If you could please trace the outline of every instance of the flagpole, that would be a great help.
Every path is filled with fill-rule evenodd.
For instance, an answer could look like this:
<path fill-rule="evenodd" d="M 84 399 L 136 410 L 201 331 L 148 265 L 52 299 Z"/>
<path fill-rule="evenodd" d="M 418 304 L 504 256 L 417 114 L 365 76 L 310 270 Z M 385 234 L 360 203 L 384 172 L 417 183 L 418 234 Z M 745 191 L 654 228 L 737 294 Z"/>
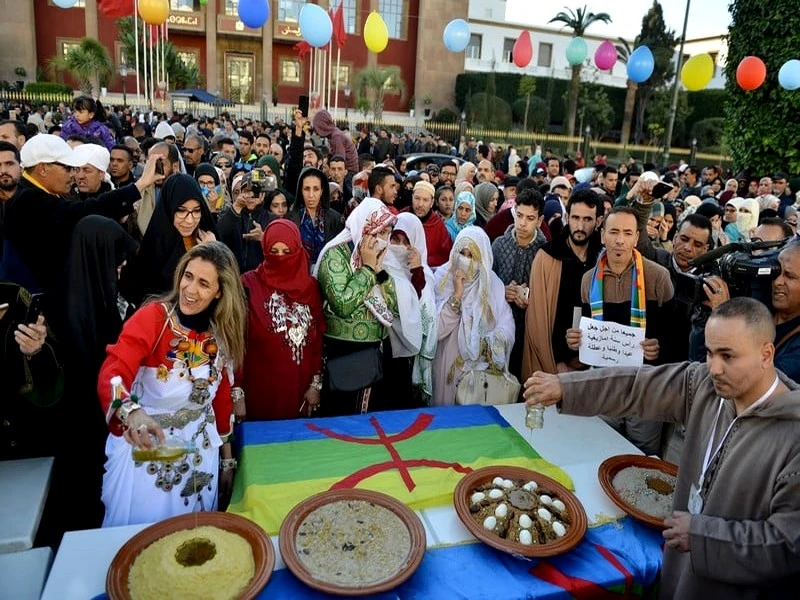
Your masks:
<path fill-rule="evenodd" d="M 313 81 L 314 73 L 314 50 L 313 47 L 309 53 L 309 70 L 308 68 L 309 74 L 309 102 L 311 97 Z"/>
<path fill-rule="evenodd" d="M 134 4 L 134 26 L 135 46 L 136 80 L 136 90 L 137 102 L 140 102 L 140 73 L 139 50 L 138 21 L 138 0 L 133 0 Z"/>
<path fill-rule="evenodd" d="M 168 41 L 168 21 L 165 21 L 164 26 L 164 37 L 165 41 Z M 169 74 L 167 70 L 165 68 L 165 80 L 167 84 L 167 91 L 169 88 Z"/>
<path fill-rule="evenodd" d="M 142 34 L 143 67 L 143 75 L 144 79 L 143 83 L 145 100 L 145 105 L 149 105 L 148 81 L 149 79 L 147 52 L 147 28 L 143 21 Z"/>
<path fill-rule="evenodd" d="M 151 25 L 150 30 L 150 43 L 149 47 L 150 61 L 150 81 L 151 103 L 151 107 L 155 107 L 155 95 L 154 97 L 155 83 L 154 78 L 156 74 L 154 70 L 153 42 L 153 31 Z"/>
<path fill-rule="evenodd" d="M 340 65 L 340 59 L 341 49 L 337 47 L 337 67 L 335 83 L 334 106 L 335 106 L 334 111 L 338 117 L 338 99 L 339 87 Z"/>
<path fill-rule="evenodd" d="M 331 53 L 333 41 L 332 39 L 329 45 L 328 56 L 328 68 L 326 80 L 327 92 L 326 99 L 327 97 L 326 105 L 326 109 L 330 111 L 331 101 L 331 82 L 332 60 L 332 53 Z"/>

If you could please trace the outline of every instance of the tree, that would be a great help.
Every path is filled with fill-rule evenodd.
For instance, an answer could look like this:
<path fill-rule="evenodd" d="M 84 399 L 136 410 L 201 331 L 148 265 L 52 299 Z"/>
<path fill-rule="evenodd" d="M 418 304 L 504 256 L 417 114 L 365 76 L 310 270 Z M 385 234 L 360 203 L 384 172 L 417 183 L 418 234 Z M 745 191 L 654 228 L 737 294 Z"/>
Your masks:
<path fill-rule="evenodd" d="M 638 84 L 630 79 L 627 79 L 627 90 L 625 98 L 624 113 L 620 139 L 622 146 L 626 146 L 630 140 L 630 134 L 634 111 Z M 622 38 L 618 38 L 619 43 L 615 45 L 618 61 L 626 66 L 633 50 L 626 40 Z"/>
<path fill-rule="evenodd" d="M 647 45 L 653 53 L 655 63 L 653 73 L 647 81 L 638 85 L 637 94 L 636 121 L 635 142 L 641 143 L 647 107 L 656 92 L 666 86 L 675 75 L 674 66 L 675 47 L 677 42 L 674 31 L 667 29 L 664 20 L 662 6 L 655 0 L 652 6 L 643 18 L 641 31 L 635 42 L 635 46 Z M 666 120 L 661 124 L 666 125 Z"/>
<path fill-rule="evenodd" d="M 396 66 L 378 66 L 365 68 L 357 74 L 354 80 L 354 88 L 356 92 L 357 103 L 362 99 L 367 99 L 372 109 L 376 121 L 381 121 L 384 104 L 385 93 L 397 93 L 401 94 L 401 99 L 405 97 L 406 87 L 400 68 Z"/>
<path fill-rule="evenodd" d="M 648 130 L 651 134 L 651 144 L 660 146 L 664 144 L 663 136 L 666 130 L 672 96 L 672 89 L 665 87 L 655 92 L 651 101 L 647 108 L 646 117 Z M 688 94 L 684 91 L 679 91 L 673 134 L 673 138 L 670 142 L 671 146 L 675 139 L 683 134 L 687 118 L 691 112 L 688 102 Z M 658 131 L 659 140 L 652 135 L 654 131 Z"/>
<path fill-rule="evenodd" d="M 527 133 L 528 127 L 528 119 L 531 97 L 534 93 L 536 89 L 536 80 L 534 77 L 527 75 L 523 75 L 520 80 L 518 93 L 525 98 L 525 108 L 523 124 L 523 128 Z"/>
<path fill-rule="evenodd" d="M 162 43 L 161 47 L 164 53 L 167 78 L 172 89 L 183 89 L 201 86 L 202 77 L 197 64 L 189 64 L 181 59 L 171 42 Z M 134 21 L 132 17 L 126 17 L 118 21 L 119 38 L 122 43 L 126 59 L 131 62 L 136 53 L 136 37 L 134 31 Z M 140 30 L 139 39 L 139 56 L 143 58 L 145 50 L 142 34 Z M 140 75 L 144 75 L 144 64 L 143 59 L 140 63 Z"/>
<path fill-rule="evenodd" d="M 497 107 L 496 84 L 495 65 L 493 60 L 491 69 L 487 76 L 486 91 L 484 97 L 484 104 L 483 123 L 488 128 L 492 128 L 496 125 Z"/>
<path fill-rule="evenodd" d="M 51 59 L 50 63 L 57 70 L 67 71 L 78 81 L 80 90 L 87 95 L 92 95 L 93 91 L 109 80 L 114 73 L 114 67 L 108 52 L 102 44 L 93 38 L 82 38 L 77 46 L 69 50 L 66 55 Z"/>
<path fill-rule="evenodd" d="M 595 83 L 584 82 L 580 84 L 579 97 L 579 105 L 577 114 L 580 119 L 582 126 L 589 126 L 594 134 L 595 139 L 602 139 L 613 121 L 614 111 L 607 94 L 603 87 Z"/>
<path fill-rule="evenodd" d="M 591 13 L 585 6 L 574 11 L 566 7 L 566 12 L 560 12 L 548 23 L 559 22 L 572 30 L 574 36 L 583 36 L 587 28 L 596 22 L 601 21 L 605 23 L 611 23 L 611 16 L 606 13 Z M 569 91 L 567 130 L 567 136 L 573 136 L 575 132 L 575 123 L 580 83 L 580 76 L 582 65 L 572 66 L 572 73 Z"/>
<path fill-rule="evenodd" d="M 800 111 L 800 93 L 785 90 L 779 85 L 777 75 L 780 68 L 787 60 L 795 58 L 800 42 L 800 17 L 796 0 L 773 0 L 768 5 L 752 0 L 733 0 L 730 11 L 732 18 L 728 39 L 728 54 L 726 68 L 726 140 L 737 168 L 749 168 L 753 174 L 771 173 L 778 169 L 794 173 L 800 172 L 800 147 L 797 136 L 798 115 Z M 747 55 L 759 56 L 766 63 L 767 77 L 763 85 L 756 90 L 745 92 L 737 85 L 735 75 L 738 64 Z"/>

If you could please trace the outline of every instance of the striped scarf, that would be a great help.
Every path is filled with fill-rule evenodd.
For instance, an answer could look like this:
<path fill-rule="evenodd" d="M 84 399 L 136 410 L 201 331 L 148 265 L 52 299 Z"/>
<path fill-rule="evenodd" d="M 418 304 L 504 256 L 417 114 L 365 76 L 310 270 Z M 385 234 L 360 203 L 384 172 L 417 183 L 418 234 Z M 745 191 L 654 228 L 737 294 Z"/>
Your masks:
<path fill-rule="evenodd" d="M 634 249 L 633 254 L 631 306 L 630 327 L 646 328 L 646 304 L 643 259 L 638 250 Z M 608 264 L 607 254 L 604 249 L 599 258 L 593 274 L 589 296 L 592 319 L 603 321 L 603 286 L 604 274 Z"/>

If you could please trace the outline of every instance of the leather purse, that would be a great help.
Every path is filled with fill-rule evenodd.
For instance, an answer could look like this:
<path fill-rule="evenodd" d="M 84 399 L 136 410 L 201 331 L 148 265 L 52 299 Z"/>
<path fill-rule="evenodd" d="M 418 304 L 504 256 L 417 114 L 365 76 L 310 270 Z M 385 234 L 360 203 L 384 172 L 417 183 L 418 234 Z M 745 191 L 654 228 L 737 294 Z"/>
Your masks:
<path fill-rule="evenodd" d="M 336 392 L 353 392 L 370 387 L 383 379 L 383 356 L 379 348 L 368 348 L 353 353 L 327 360 L 326 365 L 330 390 Z"/>
<path fill-rule="evenodd" d="M 456 405 L 498 405 L 511 404 L 517 402 L 521 385 L 515 377 L 507 371 L 502 372 L 497 370 L 486 370 L 482 371 L 472 371 L 465 374 L 458 382 L 455 401 Z"/>

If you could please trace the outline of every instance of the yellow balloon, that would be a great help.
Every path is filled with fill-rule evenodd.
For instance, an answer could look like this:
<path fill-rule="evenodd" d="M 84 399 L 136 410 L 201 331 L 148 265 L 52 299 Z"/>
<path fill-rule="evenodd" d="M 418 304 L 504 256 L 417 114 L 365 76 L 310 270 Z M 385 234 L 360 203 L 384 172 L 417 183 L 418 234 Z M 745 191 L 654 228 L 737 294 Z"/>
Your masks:
<path fill-rule="evenodd" d="M 169 14 L 169 4 L 168 0 L 139 0 L 138 7 L 139 14 L 146 23 L 150 25 L 161 25 L 166 21 Z"/>
<path fill-rule="evenodd" d="M 706 87 L 713 77 L 714 68 L 714 64 L 713 60 L 709 54 L 700 54 L 690 58 L 683 66 L 680 77 L 683 84 L 688 91 L 699 91 Z"/>
<path fill-rule="evenodd" d="M 388 29 L 384 21 L 381 16 L 377 11 L 373 11 L 367 18 L 364 29 L 364 40 L 367 47 L 370 51 L 377 54 L 385 50 L 388 44 L 389 36 Z"/>

